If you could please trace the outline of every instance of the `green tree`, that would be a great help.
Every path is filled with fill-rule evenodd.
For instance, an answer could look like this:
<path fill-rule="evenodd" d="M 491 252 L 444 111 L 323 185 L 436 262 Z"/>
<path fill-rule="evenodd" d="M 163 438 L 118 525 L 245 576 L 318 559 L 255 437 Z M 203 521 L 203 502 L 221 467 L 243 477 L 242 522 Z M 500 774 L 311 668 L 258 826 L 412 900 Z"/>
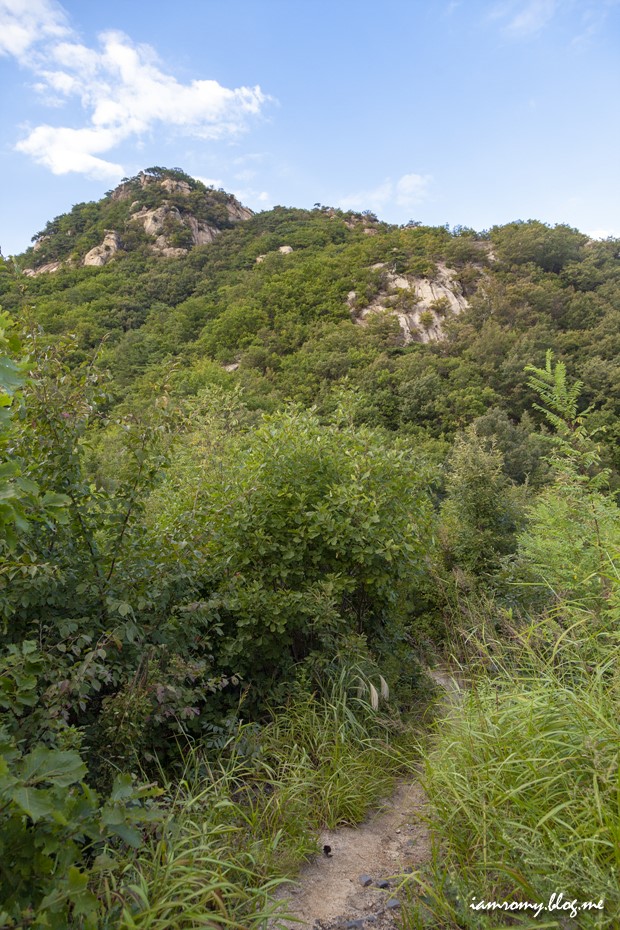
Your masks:
<path fill-rule="evenodd" d="M 270 416 L 253 432 L 229 439 L 215 457 L 199 442 L 189 459 L 173 471 L 173 485 L 164 487 L 153 519 L 171 540 L 186 540 L 186 546 L 195 552 L 196 584 L 201 595 L 203 632 L 223 674 L 239 673 L 251 688 L 252 699 L 264 698 L 275 685 L 291 676 L 292 666 L 314 652 L 331 656 L 340 638 L 353 632 L 365 635 L 372 649 L 389 654 L 398 641 L 426 572 L 426 557 L 432 546 L 432 515 L 428 469 L 416 462 L 411 450 L 386 447 L 383 437 L 369 430 L 321 425 L 313 414 L 293 411 Z M 209 631 L 217 621 L 223 635 L 215 640 Z M 202 476 L 197 484 L 197 463 L 202 459 Z"/>
<path fill-rule="evenodd" d="M 590 608 L 605 608 L 610 590 L 610 573 L 615 573 L 614 561 L 620 546 L 620 515 L 616 502 L 608 492 L 610 472 L 601 465 L 601 448 L 595 437 L 598 431 L 590 428 L 592 407 L 580 411 L 581 382 L 569 380 L 563 362 L 554 363 L 553 353 L 548 351 L 545 369 L 528 366 L 530 385 L 542 402 L 534 405 L 544 416 L 554 431 L 549 459 L 555 481 L 539 495 L 528 513 L 528 525 L 520 537 L 515 572 L 517 579 L 527 583 L 531 601 L 538 605 L 572 599 Z"/>
<path fill-rule="evenodd" d="M 449 460 L 449 469 L 446 481 L 446 497 L 441 509 L 441 536 L 448 567 L 456 566 L 473 575 L 487 575 L 497 570 L 503 557 L 513 551 L 516 546 L 516 532 L 523 518 L 523 497 L 506 475 L 503 466 L 503 457 L 494 439 L 483 438 L 478 432 L 476 426 L 472 424 L 465 433 L 458 435 Z"/>
<path fill-rule="evenodd" d="M 507 264 L 518 265 L 533 262 L 545 271 L 559 273 L 568 262 L 579 260 L 582 256 L 582 250 L 588 239 L 575 229 L 563 224 L 556 224 L 554 228 L 535 220 L 527 220 L 493 227 L 490 234 L 491 242 L 497 253 L 497 257 Z"/>

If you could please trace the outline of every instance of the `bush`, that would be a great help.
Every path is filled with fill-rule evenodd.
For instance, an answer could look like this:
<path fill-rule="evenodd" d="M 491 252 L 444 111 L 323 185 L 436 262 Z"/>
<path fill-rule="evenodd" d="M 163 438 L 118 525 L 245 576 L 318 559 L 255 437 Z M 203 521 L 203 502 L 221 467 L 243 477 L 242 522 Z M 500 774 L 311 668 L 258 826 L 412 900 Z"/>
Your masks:
<path fill-rule="evenodd" d="M 190 448 L 172 470 L 173 480 L 163 487 L 151 515 L 152 525 L 169 535 L 172 553 L 182 539 L 195 558 L 191 570 L 202 607 L 195 617 L 222 674 L 241 674 L 255 700 L 289 677 L 293 666 L 313 652 L 331 654 L 341 636 L 355 631 L 366 636 L 372 649 L 389 652 L 398 640 L 426 571 L 426 557 L 431 547 L 432 508 L 429 493 L 431 475 L 406 448 L 388 447 L 380 434 L 348 427 L 322 426 L 313 414 L 291 411 L 268 416 L 255 431 L 227 439 L 218 450 L 209 449 L 208 437 L 195 436 L 195 448 Z M 219 629 L 217 638 L 208 630 Z"/>
<path fill-rule="evenodd" d="M 4 926 L 29 926 L 63 930 L 67 928 L 96 928 L 101 914 L 101 904 L 92 889 L 104 874 L 117 866 L 129 848 L 142 846 L 144 827 L 160 818 L 156 808 L 146 809 L 141 801 L 161 792 L 149 786 L 134 787 L 130 776 L 117 776 L 107 801 L 101 801 L 97 793 L 85 783 L 87 768 L 77 751 L 52 749 L 42 745 L 24 753 L 3 729 L 0 733 L 0 859 L 7 867 L 0 869 L 0 923 Z"/>
<path fill-rule="evenodd" d="M 444 542 L 444 552 L 448 567 L 456 566 L 474 575 L 489 574 L 499 567 L 500 559 L 516 548 L 516 531 L 523 519 L 523 495 L 506 476 L 503 469 L 503 457 L 494 440 L 479 437 L 476 426 L 472 425 L 466 432 L 457 437 L 450 459 L 446 485 L 446 498 L 441 509 L 441 536 Z"/>
<path fill-rule="evenodd" d="M 599 450 L 588 428 L 589 411 L 579 412 L 579 383 L 569 384 L 564 367 L 548 355 L 545 369 L 531 368 L 530 384 L 544 403 L 538 407 L 555 428 L 551 461 L 556 482 L 535 501 L 528 529 L 519 538 L 518 564 L 522 575 L 515 610 L 507 610 L 491 600 L 469 637 L 468 650 L 482 659 L 485 674 L 472 682 L 471 693 L 443 719 L 425 765 L 425 781 L 432 807 L 431 822 L 443 855 L 410 882 L 411 906 L 405 913 L 410 926 L 426 925 L 431 918 L 442 927 L 476 929 L 499 925 L 535 926 L 532 913 L 472 910 L 473 902 L 548 903 L 552 894 L 561 892 L 566 900 L 604 902 L 604 909 L 548 913 L 545 926 L 563 928 L 570 915 L 580 928 L 615 928 L 620 907 L 620 825 L 618 795 L 620 684 L 617 667 L 620 578 L 617 505 L 603 493 L 608 474 L 600 468 Z M 551 604 L 543 615 L 528 618 L 532 583 L 552 593 Z M 426 895 L 423 905 L 412 897 L 422 889 Z"/>

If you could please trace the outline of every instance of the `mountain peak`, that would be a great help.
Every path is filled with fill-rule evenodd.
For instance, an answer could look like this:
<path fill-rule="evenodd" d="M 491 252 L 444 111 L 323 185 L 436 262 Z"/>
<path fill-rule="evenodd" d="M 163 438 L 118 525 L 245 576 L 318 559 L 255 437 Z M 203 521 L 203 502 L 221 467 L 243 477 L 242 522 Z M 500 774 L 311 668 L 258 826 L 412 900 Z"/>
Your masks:
<path fill-rule="evenodd" d="M 118 253 L 144 248 L 150 252 L 168 258 L 180 257 L 194 247 L 209 244 L 223 230 L 252 217 L 254 212 L 243 206 L 234 195 L 207 186 L 178 168 L 151 167 L 130 178 L 125 178 L 99 201 L 77 204 L 68 212 L 47 223 L 46 227 L 34 237 L 34 246 L 24 254 L 30 265 L 24 272 L 31 275 L 55 271 L 64 266 L 105 265 Z"/>

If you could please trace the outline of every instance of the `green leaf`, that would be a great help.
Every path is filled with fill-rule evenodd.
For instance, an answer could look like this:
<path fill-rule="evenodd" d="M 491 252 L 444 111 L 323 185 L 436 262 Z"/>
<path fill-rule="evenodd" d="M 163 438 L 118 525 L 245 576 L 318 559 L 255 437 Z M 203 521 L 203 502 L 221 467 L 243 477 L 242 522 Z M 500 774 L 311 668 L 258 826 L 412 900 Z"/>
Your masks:
<path fill-rule="evenodd" d="M 71 866 L 68 872 L 68 879 L 67 883 L 69 892 L 72 894 L 80 893 L 87 888 L 88 880 L 88 876 L 84 873 L 80 872 L 78 868 Z"/>
<path fill-rule="evenodd" d="M 4 479 L 8 478 L 13 477 L 18 473 L 18 468 L 16 462 L 6 462 L 1 464 L 0 465 L 0 479 Z"/>
<path fill-rule="evenodd" d="M 57 808 L 57 799 L 53 798 L 49 790 L 45 789 L 38 789 L 21 786 L 13 789 L 9 795 L 14 802 L 25 813 L 32 819 L 35 823 L 43 817 L 48 817 L 53 815 Z"/>
<path fill-rule="evenodd" d="M 20 364 L 15 362 L 4 355 L 0 360 L 0 388 L 8 393 L 12 393 L 23 384 L 23 377 Z"/>
<path fill-rule="evenodd" d="M 26 493 L 31 494 L 38 494 L 39 489 L 37 484 L 30 479 L 23 477 L 18 477 L 16 480 L 16 484 L 20 489 Z"/>
<path fill-rule="evenodd" d="M 46 509 L 55 508 L 63 508 L 69 506 L 71 502 L 69 497 L 66 495 L 54 492 L 47 492 L 42 499 L 42 504 Z"/>
<path fill-rule="evenodd" d="M 109 824 L 109 832 L 113 835 L 117 835 L 129 845 L 135 848 L 137 848 L 142 845 L 143 839 L 141 833 L 135 828 L 125 823 Z"/>
<path fill-rule="evenodd" d="M 123 800 L 134 796 L 135 792 L 131 776 L 127 774 L 120 774 L 115 777 L 110 797 L 111 801 Z"/>
<path fill-rule="evenodd" d="M 83 779 L 87 771 L 86 767 L 78 753 L 74 751 L 63 751 L 51 750 L 44 747 L 38 747 L 22 760 L 20 775 L 25 781 L 34 783 L 46 781 L 61 787 L 67 787 Z"/>

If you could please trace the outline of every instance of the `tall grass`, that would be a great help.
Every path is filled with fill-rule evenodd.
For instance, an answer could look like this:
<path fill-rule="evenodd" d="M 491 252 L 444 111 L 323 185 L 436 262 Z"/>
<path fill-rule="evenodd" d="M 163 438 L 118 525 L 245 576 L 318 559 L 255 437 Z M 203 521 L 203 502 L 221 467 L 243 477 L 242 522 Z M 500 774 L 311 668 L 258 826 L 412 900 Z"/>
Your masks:
<path fill-rule="evenodd" d="M 324 695 L 306 695 L 277 710 L 261 730 L 245 724 L 216 756 L 207 757 L 199 748 L 188 755 L 183 776 L 166 785 L 168 804 L 166 817 L 157 835 L 122 870 L 109 877 L 101 890 L 109 915 L 106 927 L 122 930 L 184 930 L 205 927 L 251 928 L 264 925 L 277 909 L 273 894 L 278 885 L 295 874 L 301 863 L 318 849 L 319 828 L 358 822 L 381 797 L 388 794 L 398 773 L 411 766 L 410 749 L 402 743 L 401 733 L 356 692 L 351 673 L 335 678 Z"/>
<path fill-rule="evenodd" d="M 483 674 L 474 681 L 468 699 L 443 719 L 425 763 L 425 781 L 431 804 L 437 854 L 426 874 L 419 873 L 408 884 L 411 906 L 405 910 L 409 927 L 487 928 L 505 924 L 533 927 L 620 927 L 620 674 L 616 610 L 597 615 L 566 603 L 543 619 L 516 631 L 499 646 L 494 636 L 476 644 L 475 652 L 496 675 Z M 473 912 L 472 901 L 523 901 L 548 903 L 551 895 L 560 892 L 569 900 L 605 902 L 604 911 L 580 912 L 570 923 L 567 912 L 543 911 L 536 920 L 531 913 Z"/>
<path fill-rule="evenodd" d="M 263 831 L 259 847 L 247 828 L 245 804 L 235 799 L 235 786 L 239 778 L 247 774 L 242 767 L 233 763 L 217 775 L 206 768 L 196 753 L 189 761 L 186 776 L 177 786 L 159 835 L 143 848 L 106 889 L 110 928 L 153 930 L 188 930 L 201 927 L 252 927 L 263 923 L 275 910 L 271 895 L 279 883 L 278 877 L 269 875 L 263 859 L 277 849 L 280 835 Z"/>

